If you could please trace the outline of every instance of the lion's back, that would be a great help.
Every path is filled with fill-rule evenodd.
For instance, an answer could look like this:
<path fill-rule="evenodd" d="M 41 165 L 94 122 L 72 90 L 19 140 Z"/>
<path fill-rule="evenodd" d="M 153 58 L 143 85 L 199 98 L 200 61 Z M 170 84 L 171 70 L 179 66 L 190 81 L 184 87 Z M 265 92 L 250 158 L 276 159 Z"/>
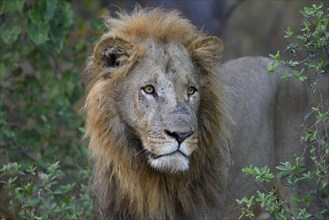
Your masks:
<path fill-rule="evenodd" d="M 239 198 L 255 191 L 255 187 L 250 181 L 246 181 L 246 176 L 241 172 L 241 168 L 251 165 L 262 167 L 266 165 L 273 169 L 280 161 L 287 161 L 291 159 L 294 154 L 298 154 L 298 134 L 305 113 L 308 107 L 307 96 L 304 85 L 296 80 L 289 80 L 281 79 L 279 72 L 271 75 L 267 73 L 267 67 L 272 60 L 262 57 L 246 57 L 238 59 L 229 61 L 223 64 L 220 68 L 220 76 L 224 83 L 228 101 L 228 109 L 234 123 L 232 129 L 232 143 L 231 148 L 233 164 L 230 171 L 232 184 L 232 198 Z M 286 68 L 280 68 L 278 72 L 292 71 Z"/>

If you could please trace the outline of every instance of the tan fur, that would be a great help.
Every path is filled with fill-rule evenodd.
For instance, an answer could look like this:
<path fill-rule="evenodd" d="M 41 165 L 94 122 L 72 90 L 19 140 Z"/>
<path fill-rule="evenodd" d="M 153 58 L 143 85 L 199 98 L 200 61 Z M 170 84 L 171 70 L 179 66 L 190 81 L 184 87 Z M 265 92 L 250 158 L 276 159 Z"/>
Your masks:
<path fill-rule="evenodd" d="M 218 74 L 218 63 L 223 46 L 218 38 L 208 36 L 194 26 L 177 12 L 160 9 L 137 9 L 130 14 L 121 11 L 116 18 L 107 17 L 106 22 L 110 30 L 102 36 L 86 69 L 87 95 L 85 107 L 86 113 L 86 136 L 90 138 L 89 149 L 94 165 L 93 184 L 97 207 L 102 219 L 221 219 L 228 206 L 229 183 L 228 176 L 231 159 L 229 144 L 238 156 L 233 158 L 237 160 L 230 174 L 239 172 L 244 165 L 248 166 L 252 157 L 257 165 L 272 161 L 266 156 L 273 155 L 273 142 L 274 132 L 268 128 L 281 125 L 273 125 L 274 110 L 270 111 L 264 122 L 253 116 L 249 118 L 248 114 L 267 109 L 274 109 L 276 91 L 280 79 L 256 80 L 259 74 L 265 72 L 267 60 L 255 59 L 239 61 L 239 65 L 230 64 L 225 67 L 225 75 Z M 135 123 L 142 123 L 133 104 L 136 99 L 126 100 L 125 93 L 133 88 L 137 82 L 133 75 L 136 67 L 148 62 L 146 58 L 152 47 L 161 50 L 170 47 L 184 55 L 186 49 L 188 56 L 184 57 L 186 65 L 191 61 L 193 65 L 192 73 L 181 73 L 197 79 L 200 100 L 197 110 L 197 136 L 193 140 L 198 142 L 198 148 L 189 156 L 189 170 L 174 173 L 152 168 L 145 156 L 139 129 L 133 128 Z M 253 145 L 257 145 L 257 152 L 261 152 L 263 160 L 257 158 L 257 153 L 243 159 L 239 149 L 250 152 Z M 235 173 L 230 178 L 233 183 L 244 181 Z M 257 93 L 253 91 L 260 86 L 265 87 L 267 92 Z M 242 184 L 242 189 L 249 193 L 251 188 Z M 252 122 L 256 124 L 257 132 L 253 132 Z M 248 97 L 252 100 L 262 99 L 260 101 L 248 102 Z M 230 112 L 236 125 L 232 126 Z M 154 77 L 168 77 L 157 73 Z M 250 80 L 250 89 L 244 82 Z M 234 72 L 233 79 L 228 79 Z M 269 99 L 269 104 L 262 101 Z M 235 87 L 235 79 L 239 83 Z M 238 108 L 244 108 L 242 113 Z M 292 108 L 295 115 L 297 110 Z M 169 64 L 172 57 L 168 57 Z M 239 177 L 237 182 L 234 177 Z M 167 56 L 165 51 L 163 57 Z M 143 71 L 148 70 L 146 66 Z"/>

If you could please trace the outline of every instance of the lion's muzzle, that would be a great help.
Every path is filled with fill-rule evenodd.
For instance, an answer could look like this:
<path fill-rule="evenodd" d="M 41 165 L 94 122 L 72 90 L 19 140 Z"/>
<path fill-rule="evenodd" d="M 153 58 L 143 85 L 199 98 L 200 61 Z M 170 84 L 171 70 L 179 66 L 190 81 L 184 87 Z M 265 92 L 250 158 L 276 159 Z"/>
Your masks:
<path fill-rule="evenodd" d="M 169 129 L 165 129 L 163 133 L 165 140 L 150 140 L 148 144 L 149 148 L 147 150 L 149 154 L 148 160 L 151 166 L 156 169 L 163 172 L 167 172 L 176 173 L 181 171 L 185 171 L 189 169 L 189 157 L 197 147 L 197 137 L 195 133 L 190 130 L 174 131 L 170 131 Z"/>

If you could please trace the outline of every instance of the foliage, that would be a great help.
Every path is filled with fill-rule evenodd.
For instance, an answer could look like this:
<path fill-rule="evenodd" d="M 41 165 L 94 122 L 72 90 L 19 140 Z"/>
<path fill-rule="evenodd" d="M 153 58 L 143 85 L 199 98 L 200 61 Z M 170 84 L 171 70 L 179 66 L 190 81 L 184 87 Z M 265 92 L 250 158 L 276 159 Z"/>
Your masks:
<path fill-rule="evenodd" d="M 1 0 L 0 9 L 0 101 L 0 150 L 4 151 L 4 160 L 16 162 L 2 166 L 0 179 L 9 193 L 10 197 L 8 205 L 11 209 L 12 213 L 24 219 L 33 219 L 37 217 L 43 219 L 57 219 L 61 217 L 68 219 L 76 219 L 83 215 L 83 219 L 88 219 L 92 215 L 90 209 L 92 202 L 88 195 L 89 189 L 85 186 L 89 178 L 82 178 L 81 172 L 87 172 L 88 162 L 86 148 L 81 138 L 81 132 L 82 120 L 79 114 L 80 108 L 78 102 L 83 95 L 82 87 L 79 74 L 82 70 L 87 56 L 85 42 L 77 37 L 77 30 L 79 22 L 73 12 L 71 3 L 64 0 Z M 61 161 L 61 171 L 56 164 L 48 165 L 54 161 Z M 12 169 L 17 170 L 13 173 L 9 173 Z M 70 183 L 74 180 L 75 184 Z"/>
<path fill-rule="evenodd" d="M 59 182 L 60 179 L 63 174 L 59 168 L 59 161 L 53 164 L 49 164 L 45 173 L 38 171 L 32 164 L 25 170 L 22 169 L 21 165 L 15 162 L 3 166 L 0 170 L 0 175 L 3 179 L 7 177 L 6 181 L 2 181 L 6 190 L 11 198 L 8 205 L 11 212 L 14 213 L 16 218 L 25 219 L 55 219 L 59 217 L 66 219 L 92 219 L 92 201 L 89 194 L 83 193 L 89 189 L 85 184 L 80 184 L 80 189 L 78 189 L 77 183 L 71 183 L 63 184 Z M 86 171 L 82 171 L 78 174 L 82 177 L 79 179 L 87 179 Z M 16 179 L 25 180 L 18 185 L 16 183 Z"/>
<path fill-rule="evenodd" d="M 270 55 L 273 60 L 268 67 L 268 72 L 272 73 L 276 72 L 279 66 L 283 64 L 294 69 L 294 73 L 284 72 L 280 77 L 290 79 L 298 79 L 302 81 L 308 79 L 311 83 L 312 92 L 319 97 L 319 102 L 305 118 L 309 120 L 315 115 L 316 121 L 310 126 L 305 128 L 300 140 L 304 147 L 304 154 L 299 156 L 295 156 L 292 162 L 282 162 L 281 165 L 276 167 L 277 173 L 276 178 L 287 183 L 284 185 L 295 194 L 291 199 L 290 203 L 279 196 L 275 189 L 269 191 L 264 187 L 264 183 L 274 182 L 274 174 L 266 167 L 261 168 L 250 166 L 243 169 L 243 172 L 254 177 L 261 190 L 257 191 L 257 195 L 247 198 L 238 199 L 237 202 L 242 208 L 241 218 L 245 216 L 250 218 L 254 216 L 253 208 L 258 205 L 275 219 L 319 219 L 325 215 L 329 215 L 329 208 L 324 199 L 328 199 L 329 195 L 328 175 L 329 165 L 329 117 L 328 100 L 324 100 L 323 91 L 321 90 L 320 83 L 329 78 L 329 34 L 328 30 L 329 16 L 329 8 L 322 10 L 323 5 L 312 5 L 312 7 L 306 7 L 300 12 L 304 17 L 302 22 L 301 33 L 296 36 L 295 41 L 287 46 L 287 50 L 293 58 L 289 60 L 282 60 L 279 50 L 275 55 Z M 295 35 L 292 29 L 288 27 L 286 33 L 285 38 L 293 38 Z M 305 166 L 308 160 L 312 162 L 312 166 Z"/>
<path fill-rule="evenodd" d="M 1 145 L 7 147 L 10 158 L 22 158 L 17 153 L 24 153 L 38 164 L 45 167 L 49 160 L 56 160 L 55 155 L 70 164 L 70 156 L 75 154 L 78 158 L 82 156 L 80 139 L 75 138 L 78 134 L 78 127 L 82 125 L 82 121 L 73 107 L 82 94 L 81 85 L 79 81 L 78 67 L 85 58 L 79 58 L 79 53 L 82 48 L 82 44 L 73 45 L 68 35 L 73 30 L 73 14 L 70 4 L 64 1 L 36 1 L 30 2 L 8 0 L 2 5 L 1 10 L 3 21 L 1 27 L 1 45 L 0 49 L 1 59 L 1 116 L 0 125 L 3 132 L 0 137 Z"/>

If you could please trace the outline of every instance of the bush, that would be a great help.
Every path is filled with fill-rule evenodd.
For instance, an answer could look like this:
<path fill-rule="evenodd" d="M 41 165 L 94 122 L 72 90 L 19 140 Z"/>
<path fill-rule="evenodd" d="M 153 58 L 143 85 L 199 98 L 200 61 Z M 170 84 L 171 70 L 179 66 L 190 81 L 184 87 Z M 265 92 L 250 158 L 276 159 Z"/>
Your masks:
<path fill-rule="evenodd" d="M 0 177 L 6 180 L 2 182 L 10 198 L 8 205 L 9 210 L 13 213 L 15 218 L 24 219 L 58 219 L 59 217 L 65 219 L 93 219 L 93 204 L 90 195 L 88 194 L 89 190 L 88 186 L 82 183 L 64 183 L 60 180 L 63 173 L 59 168 L 59 161 L 53 164 L 49 164 L 46 172 L 38 171 L 32 164 L 25 170 L 23 170 L 21 165 L 15 162 L 3 166 L 0 170 Z M 79 181 L 89 179 L 89 171 L 79 171 Z"/>
<path fill-rule="evenodd" d="M 312 5 L 312 7 L 306 7 L 300 11 L 303 17 L 300 33 L 296 36 L 290 27 L 287 28 L 285 38 L 294 38 L 294 42 L 287 46 L 287 51 L 292 59 L 286 60 L 282 60 L 279 50 L 275 55 L 269 55 L 273 60 L 268 67 L 268 73 L 274 73 L 281 63 L 294 69 L 294 73 L 284 72 L 281 76 L 282 78 L 295 79 L 311 82 L 311 88 L 313 92 L 318 98 L 318 103 L 312 108 L 312 112 L 305 116 L 306 120 L 316 118 L 315 122 L 309 127 L 305 128 L 300 140 L 303 145 L 305 153 L 302 155 L 295 156 L 292 162 L 282 162 L 281 165 L 276 167 L 277 173 L 275 176 L 267 167 L 260 168 L 251 166 L 243 169 L 244 173 L 255 177 L 256 182 L 262 190 L 257 191 L 257 195 L 236 200 L 242 208 L 242 213 L 240 217 L 251 217 L 255 216 L 253 209 L 256 205 L 260 206 L 264 211 L 268 213 L 275 219 L 319 219 L 329 214 L 329 209 L 328 205 L 325 201 L 329 196 L 328 174 L 329 166 L 329 104 L 320 85 L 322 81 L 329 79 L 329 34 L 328 30 L 329 16 L 329 8 L 323 10 L 323 5 Z M 273 182 L 275 177 L 280 180 L 286 182 L 286 187 L 290 190 L 297 193 L 291 199 L 291 206 L 289 206 L 287 201 L 279 197 L 275 189 L 268 191 L 263 187 L 264 183 Z M 312 161 L 312 166 L 308 166 L 302 165 L 308 160 Z M 324 88 L 328 90 L 328 84 Z M 304 157 L 309 154 L 309 158 Z"/>
<path fill-rule="evenodd" d="M 82 49 L 82 44 L 72 42 L 70 34 L 74 29 L 73 14 L 70 3 L 63 1 L 34 1 L 30 2 L 6 0 L 1 8 L 1 18 L 4 20 L 0 28 L 1 45 L 0 49 L 1 59 L 0 66 L 1 88 L 1 117 L 0 124 L 2 132 L 0 137 L 1 145 L 6 147 L 9 157 L 24 163 L 26 156 L 44 168 L 49 160 L 54 161 L 59 158 L 66 163 L 73 165 L 76 160 L 72 161 L 71 156 L 75 155 L 75 159 L 79 159 L 85 153 L 81 151 L 81 142 L 79 138 L 79 132 L 77 128 L 82 125 L 82 120 L 73 107 L 82 94 L 82 90 L 78 72 L 85 57 L 80 57 L 79 53 Z"/>
<path fill-rule="evenodd" d="M 92 218 L 92 200 L 89 196 L 88 180 L 89 172 L 86 146 L 81 139 L 83 122 L 79 114 L 80 108 L 77 104 L 83 93 L 80 77 L 86 58 L 86 48 L 82 40 L 77 40 L 77 28 L 79 24 L 74 15 L 70 1 L 60 0 L 50 0 L 46 1 L 32 0 L 2 0 L 0 7 L 0 82 L 0 150 L 5 155 L 1 157 L 1 162 L 10 161 L 15 161 L 1 167 L 1 174 L 0 197 L 10 196 L 7 205 L 14 217 L 22 219 L 87 219 Z M 7 194 L 1 191 L 2 187 L 6 189 Z M 52 163 L 60 160 L 61 168 L 58 163 Z"/>

